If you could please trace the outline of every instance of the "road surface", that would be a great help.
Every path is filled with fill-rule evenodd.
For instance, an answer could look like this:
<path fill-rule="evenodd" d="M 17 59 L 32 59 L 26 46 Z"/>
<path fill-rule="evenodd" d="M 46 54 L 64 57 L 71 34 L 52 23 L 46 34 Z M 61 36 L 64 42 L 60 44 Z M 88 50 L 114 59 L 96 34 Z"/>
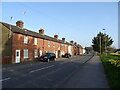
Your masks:
<path fill-rule="evenodd" d="M 105 76 L 103 66 L 99 57 L 100 56 L 94 55 L 82 55 L 78 56 L 62 60 L 47 62 L 40 62 L 32 63 L 17 65 L 9 67 L 3 67 L 2 74 L 2 80 L 0 80 L 1 83 L 2 81 L 2 88 L 109 88 L 109 86 Z"/>

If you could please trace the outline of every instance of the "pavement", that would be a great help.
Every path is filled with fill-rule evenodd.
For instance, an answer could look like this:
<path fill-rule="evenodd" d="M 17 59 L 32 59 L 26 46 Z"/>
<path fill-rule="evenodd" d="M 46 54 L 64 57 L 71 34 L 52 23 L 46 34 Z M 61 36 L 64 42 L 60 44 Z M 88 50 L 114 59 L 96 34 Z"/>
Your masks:
<path fill-rule="evenodd" d="M 65 81 L 65 85 L 63 82 L 62 87 L 65 88 L 109 88 L 108 82 L 107 81 L 106 74 L 105 74 L 103 66 L 101 61 L 99 57 L 100 56 L 94 56 L 91 60 L 84 64 L 78 69 L 81 69 L 77 71 L 76 74 L 75 74 L 70 78 L 72 79 L 69 79 L 66 83 Z M 76 78 L 77 77 L 79 78 Z"/>
<path fill-rule="evenodd" d="M 3 68 L 3 76 L 1 81 L 0 79 L 0 83 L 2 81 L 3 88 L 109 88 L 109 87 L 104 70 L 102 63 L 99 57 L 100 56 L 94 55 L 96 56 L 90 55 L 80 55 L 82 56 L 78 56 L 66 59 L 48 62 L 40 62 L 30 63 L 26 62 L 23 64 L 14 64 L 18 66 L 12 66 L 8 68 Z"/>

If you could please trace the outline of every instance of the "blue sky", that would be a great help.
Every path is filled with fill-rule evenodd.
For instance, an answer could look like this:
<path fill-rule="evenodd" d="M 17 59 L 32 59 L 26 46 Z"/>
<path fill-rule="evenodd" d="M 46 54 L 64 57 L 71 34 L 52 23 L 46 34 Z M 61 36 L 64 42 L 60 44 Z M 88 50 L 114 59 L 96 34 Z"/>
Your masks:
<path fill-rule="evenodd" d="M 90 46 L 92 45 L 92 41 L 93 37 L 97 35 L 98 32 L 103 32 L 102 30 L 103 28 L 106 29 L 106 33 L 110 36 L 111 36 L 114 41 L 113 46 L 117 47 L 118 45 L 118 9 L 117 2 L 33 2 L 35 3 L 31 2 L 5 2 L 3 3 L 2 4 L 2 21 L 5 22 L 15 25 L 15 22 L 18 20 L 23 20 L 25 24 L 25 28 L 38 32 L 38 31 L 40 28 L 44 28 L 45 30 L 45 34 L 46 34 L 50 36 L 54 36 L 54 34 L 58 34 L 60 39 L 63 37 L 65 37 L 67 41 L 73 40 L 78 43 L 82 45 L 83 47 Z M 10 19 L 11 15 L 13 18 L 13 20 L 11 22 Z M 27 12 L 26 13 L 24 16 L 23 12 Z"/>

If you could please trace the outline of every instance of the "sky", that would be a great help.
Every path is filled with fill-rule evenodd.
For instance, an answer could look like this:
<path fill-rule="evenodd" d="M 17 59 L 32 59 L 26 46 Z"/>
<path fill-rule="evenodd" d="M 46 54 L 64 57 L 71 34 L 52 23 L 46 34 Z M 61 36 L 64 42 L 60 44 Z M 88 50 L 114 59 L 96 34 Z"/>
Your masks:
<path fill-rule="evenodd" d="M 112 46 L 116 46 L 114 47 L 118 48 L 118 3 L 116 2 L 3 2 L 2 5 L 2 21 L 7 23 L 15 25 L 16 21 L 19 20 L 25 21 L 24 22 L 24 26 L 25 28 L 33 31 L 38 32 L 40 28 L 43 28 L 45 30 L 45 34 L 50 36 L 54 37 L 55 33 L 59 35 L 59 39 L 66 38 L 66 42 L 67 40 L 68 42 L 72 40 L 78 43 L 84 47 L 88 47 L 92 45 L 92 40 L 99 32 L 103 32 L 104 33 L 102 29 L 105 29 L 107 35 L 108 34 L 114 41 L 114 42 Z M 10 18 L 12 15 L 13 19 L 11 21 Z"/>

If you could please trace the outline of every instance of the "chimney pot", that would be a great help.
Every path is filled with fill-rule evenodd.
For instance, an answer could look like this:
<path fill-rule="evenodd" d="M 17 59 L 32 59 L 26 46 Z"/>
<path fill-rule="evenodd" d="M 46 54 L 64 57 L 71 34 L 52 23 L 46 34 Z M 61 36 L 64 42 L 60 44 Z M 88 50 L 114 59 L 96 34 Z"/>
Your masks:
<path fill-rule="evenodd" d="M 73 43 L 76 45 L 77 45 L 77 42 Z"/>
<path fill-rule="evenodd" d="M 65 41 L 65 38 L 62 38 L 62 41 Z"/>
<path fill-rule="evenodd" d="M 73 40 L 69 42 L 72 44 L 75 42 Z"/>
<path fill-rule="evenodd" d="M 54 38 L 57 39 L 58 39 L 58 35 L 54 35 Z"/>
<path fill-rule="evenodd" d="M 24 28 L 24 22 L 20 20 L 16 22 L 16 26 L 22 29 Z"/>
<path fill-rule="evenodd" d="M 44 35 L 44 29 L 40 29 L 39 32 L 41 35 Z"/>

